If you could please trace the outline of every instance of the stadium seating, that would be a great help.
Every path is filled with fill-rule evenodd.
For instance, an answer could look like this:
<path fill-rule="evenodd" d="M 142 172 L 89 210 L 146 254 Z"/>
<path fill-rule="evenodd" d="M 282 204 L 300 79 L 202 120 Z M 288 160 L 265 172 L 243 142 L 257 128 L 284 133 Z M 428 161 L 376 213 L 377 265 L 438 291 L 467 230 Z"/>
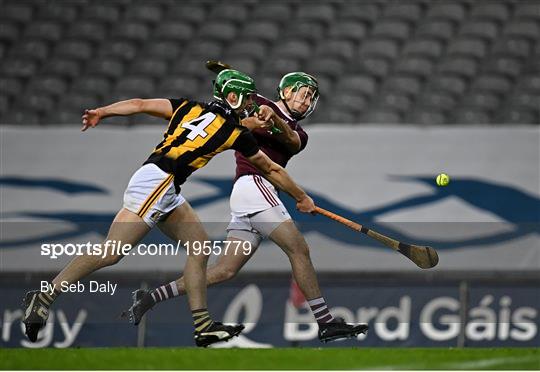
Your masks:
<path fill-rule="evenodd" d="M 325 121 L 372 122 L 408 122 L 421 124 L 482 123 L 539 123 L 540 112 L 540 2 L 531 0 L 429 0 L 298 1 L 240 0 L 232 2 L 213 0 L 198 1 L 70 0 L 51 2 L 36 0 L 1 0 L 0 26 L 0 123 L 23 124 L 71 123 L 79 120 L 81 108 L 135 95 L 147 97 L 180 95 L 200 99 L 211 97 L 210 85 L 213 75 L 203 67 L 207 59 L 221 59 L 250 74 L 256 79 L 260 91 L 273 97 L 281 74 L 302 69 L 318 77 L 323 91 L 318 110 L 306 120 L 306 124 Z M 126 124 L 150 123 L 152 120 L 119 118 L 118 122 Z"/>

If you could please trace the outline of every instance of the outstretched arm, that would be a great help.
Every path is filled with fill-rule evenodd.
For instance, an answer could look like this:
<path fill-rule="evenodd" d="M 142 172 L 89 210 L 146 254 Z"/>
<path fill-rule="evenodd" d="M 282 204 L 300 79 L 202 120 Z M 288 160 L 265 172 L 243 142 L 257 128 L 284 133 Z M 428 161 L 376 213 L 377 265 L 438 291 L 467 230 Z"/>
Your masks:
<path fill-rule="evenodd" d="M 315 206 L 313 200 L 306 194 L 304 190 L 297 185 L 285 170 L 284 168 L 274 162 L 263 152 L 259 150 L 255 155 L 247 158 L 251 163 L 257 167 L 270 182 L 293 197 L 297 202 L 297 209 L 305 213 L 310 213 L 314 211 Z"/>
<path fill-rule="evenodd" d="M 167 99 L 142 99 L 137 98 L 129 100 L 120 101 L 107 106 L 101 107 L 94 109 L 86 109 L 82 117 L 83 128 L 80 130 L 84 131 L 90 127 L 94 127 L 97 126 L 101 119 L 111 116 L 125 116 L 140 113 L 145 113 L 151 115 L 168 119 L 172 116 L 172 103 Z"/>

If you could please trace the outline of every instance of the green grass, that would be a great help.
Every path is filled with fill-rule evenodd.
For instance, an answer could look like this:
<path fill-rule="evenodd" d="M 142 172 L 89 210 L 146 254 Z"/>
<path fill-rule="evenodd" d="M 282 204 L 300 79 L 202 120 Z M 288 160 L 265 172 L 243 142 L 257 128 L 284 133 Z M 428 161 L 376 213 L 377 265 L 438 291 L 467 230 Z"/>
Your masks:
<path fill-rule="evenodd" d="M 415 348 L 337 348 L 231 349 L 159 348 L 109 348 L 105 349 L 89 348 L 82 349 L 0 349 L 0 369 L 58 369 L 62 370 L 93 369 L 249 369 L 461 369 L 469 370 L 474 369 L 540 369 L 540 348 L 493 348 L 489 349 Z"/>

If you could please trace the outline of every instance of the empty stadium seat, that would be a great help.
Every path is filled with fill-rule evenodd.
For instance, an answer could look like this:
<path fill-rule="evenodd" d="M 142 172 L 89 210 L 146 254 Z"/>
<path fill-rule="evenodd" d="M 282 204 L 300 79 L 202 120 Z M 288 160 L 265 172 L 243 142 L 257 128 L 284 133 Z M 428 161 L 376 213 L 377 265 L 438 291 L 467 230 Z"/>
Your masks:
<path fill-rule="evenodd" d="M 47 62 L 43 66 L 41 69 L 41 73 L 47 73 L 65 77 L 66 78 L 78 78 L 81 72 L 82 68 L 82 64 L 75 60 L 68 58 L 54 57 L 56 58 L 49 58 Z"/>
<path fill-rule="evenodd" d="M 160 6 L 151 4 L 151 2 L 144 4 L 136 4 L 127 8 L 123 18 L 130 21 L 144 22 L 149 24 L 153 24 L 159 22 L 163 17 L 163 12 Z"/>
<path fill-rule="evenodd" d="M 91 109 L 97 107 L 102 106 L 107 103 L 103 101 L 96 95 L 90 93 L 86 93 L 77 91 L 71 91 L 70 94 L 62 96 L 58 103 L 58 107 L 62 110 L 78 115 L 74 118 L 76 123 L 81 121 L 81 117 L 85 109 Z"/>
<path fill-rule="evenodd" d="M 303 39 L 299 38 L 292 38 L 292 37 L 280 43 L 277 43 L 275 47 L 272 52 L 272 55 L 279 55 L 280 57 L 284 57 L 298 59 L 307 59 L 312 53 L 312 48 L 311 44 L 307 41 Z"/>
<path fill-rule="evenodd" d="M 418 57 L 401 57 L 394 66 L 394 72 L 403 74 L 407 74 L 414 75 L 418 77 L 425 77 L 429 75 L 433 72 L 434 68 L 434 63 L 429 59 Z"/>
<path fill-rule="evenodd" d="M 46 113 L 48 109 L 54 106 L 55 101 L 53 97 L 42 92 L 27 91 L 25 94 L 17 99 L 15 105 L 28 111 L 33 111 L 37 113 L 42 114 Z"/>
<path fill-rule="evenodd" d="M 540 124 L 540 121 L 538 113 L 532 110 L 526 110 L 522 108 L 508 107 L 499 114 L 496 119 L 497 123 L 506 124 Z"/>
<path fill-rule="evenodd" d="M 305 21 L 303 22 L 296 22 L 289 25 L 287 27 L 284 31 L 284 36 L 288 38 L 303 38 L 310 41 L 315 43 L 323 38 L 325 34 L 325 26 L 320 23 L 312 21 Z"/>
<path fill-rule="evenodd" d="M 248 11 L 246 6 L 241 3 L 236 4 L 230 2 L 219 4 L 212 6 L 209 15 L 209 19 L 216 20 L 218 19 L 223 21 L 224 20 L 240 23 L 244 22 L 248 17 Z"/>
<path fill-rule="evenodd" d="M 345 64 L 342 60 L 332 57 L 320 57 L 307 61 L 307 62 L 304 68 L 305 71 L 319 78 L 319 79 L 324 75 L 331 78 L 337 78 L 343 72 L 345 68 Z"/>
<path fill-rule="evenodd" d="M 66 23 L 71 23 L 77 18 L 78 14 L 77 8 L 73 4 L 65 2 L 47 2 L 45 6 L 39 8 L 38 17 L 40 20 Z"/>
<path fill-rule="evenodd" d="M 315 52 L 315 58 L 318 58 L 326 56 L 332 56 L 339 57 L 346 61 L 352 58 L 355 52 L 355 47 L 353 42 L 345 40 L 333 39 L 329 39 L 320 41 L 317 46 Z"/>
<path fill-rule="evenodd" d="M 513 57 L 521 58 L 526 59 L 531 53 L 531 46 L 530 42 L 525 39 L 519 38 L 505 38 L 500 40 L 496 41 L 492 49 L 492 54 L 497 55 Z"/>
<path fill-rule="evenodd" d="M 522 90 L 526 92 L 531 92 L 540 93 L 540 73 L 535 74 L 521 75 L 520 80 L 518 83 L 518 87 Z"/>
<path fill-rule="evenodd" d="M 9 54 L 11 57 L 30 58 L 38 60 L 44 60 L 49 54 L 49 50 L 48 43 L 44 41 L 40 40 L 24 40 L 16 43 L 10 50 Z"/>
<path fill-rule="evenodd" d="M 447 74 L 452 74 L 469 78 L 475 76 L 478 71 L 478 65 L 476 61 L 472 58 L 460 57 L 447 57 L 441 61 L 441 62 L 437 67 L 437 71 Z"/>
<path fill-rule="evenodd" d="M 265 43 L 261 43 L 256 41 L 250 40 L 242 41 L 234 42 L 229 46 L 225 49 L 225 55 L 227 58 L 234 57 L 248 57 L 256 60 L 260 60 L 266 58 L 268 51 Z M 282 55 L 282 50 L 283 44 L 279 44 L 276 53 Z"/>
<path fill-rule="evenodd" d="M 137 52 L 137 44 L 135 41 L 131 41 L 123 39 L 113 39 L 105 43 L 101 44 L 101 48 L 99 49 L 98 54 L 100 58 L 105 57 L 117 58 L 126 61 L 130 61 L 136 56 Z"/>
<path fill-rule="evenodd" d="M 387 76 L 390 70 L 391 64 L 387 59 L 378 57 L 368 57 L 360 56 L 360 58 L 353 64 L 349 66 L 350 70 L 355 72 L 359 72 L 371 74 L 375 77 L 380 78 Z"/>
<path fill-rule="evenodd" d="M 181 43 L 187 42 L 191 39 L 195 32 L 193 28 L 190 24 L 183 23 L 175 21 L 165 21 L 159 23 L 151 34 L 157 40 L 169 40 Z"/>
<path fill-rule="evenodd" d="M 273 75 L 264 74 L 260 79 L 256 79 L 256 83 L 259 93 L 270 99 L 277 99 L 277 90 L 279 82 L 282 76 L 277 74 Z"/>
<path fill-rule="evenodd" d="M 336 14 L 334 9 L 332 5 L 319 3 L 311 3 L 310 6 L 299 7 L 297 12 L 296 17 L 299 21 L 312 21 L 316 23 L 324 23 L 327 25 L 333 22 Z"/>
<path fill-rule="evenodd" d="M 483 110 L 488 111 L 492 111 L 500 107 L 501 101 L 499 97 L 496 94 L 487 92 L 477 92 L 471 93 L 465 95 L 462 100 L 462 104 L 470 105 Z"/>
<path fill-rule="evenodd" d="M 470 21 L 462 25 L 459 31 L 459 35 L 463 37 L 472 37 L 482 39 L 486 41 L 490 41 L 494 40 L 497 36 L 499 32 L 498 27 L 496 22 L 490 21 L 483 21 L 477 20 L 475 21 Z"/>
<path fill-rule="evenodd" d="M 94 56 L 93 51 L 92 45 L 89 41 L 83 40 L 63 40 L 56 44 L 56 47 L 53 54 L 57 57 L 75 59 L 87 60 Z"/>
<path fill-rule="evenodd" d="M 393 39 L 400 41 L 402 41 L 407 38 L 408 38 L 411 32 L 411 26 L 407 22 L 395 20 L 383 20 L 375 23 L 372 30 L 371 37 L 377 37 Z"/>
<path fill-rule="evenodd" d="M 350 19 L 365 22 L 371 24 L 375 22 L 381 14 L 381 10 L 379 6 L 374 2 L 344 2 L 340 8 L 338 12 L 338 18 L 341 22 L 341 20 Z"/>
<path fill-rule="evenodd" d="M 482 40 L 468 37 L 469 38 L 456 38 L 448 45 L 447 50 L 447 55 L 458 56 L 471 57 L 481 59 L 487 54 L 487 47 L 486 43 Z"/>
<path fill-rule="evenodd" d="M 142 22 L 132 21 L 125 21 L 120 24 L 116 25 L 112 30 L 110 36 L 115 38 L 122 39 L 130 40 L 136 42 L 144 42 L 149 38 L 150 34 L 150 29 L 148 25 Z"/>
<path fill-rule="evenodd" d="M 438 1 L 431 4 L 430 5 L 426 15 L 427 18 L 434 19 L 448 20 L 456 23 L 460 23 L 465 17 L 466 11 L 463 5 L 455 2 L 448 2 Z"/>
<path fill-rule="evenodd" d="M 515 92 L 509 96 L 509 101 L 513 107 L 523 107 L 532 110 L 540 111 L 540 94 L 533 92 Z"/>
<path fill-rule="evenodd" d="M 264 41 L 271 42 L 275 41 L 278 37 L 280 30 L 278 23 L 274 22 L 266 22 L 252 21 L 245 24 L 241 30 L 240 35 L 242 35 L 244 39 L 256 39 Z"/>
<path fill-rule="evenodd" d="M 375 100 L 380 107 L 387 108 L 396 112 L 403 113 L 411 107 L 412 101 L 408 95 L 390 91 L 385 91 L 376 96 Z"/>
<path fill-rule="evenodd" d="M 82 76 L 74 82 L 70 89 L 72 93 L 96 96 L 102 96 L 108 92 L 112 90 L 112 85 L 109 79 L 103 76 L 99 76 L 85 75 L 87 76 Z"/>
<path fill-rule="evenodd" d="M 474 19 L 496 21 L 502 23 L 508 19 L 510 15 L 510 12 L 507 5 L 501 2 L 491 1 L 485 1 L 473 5 L 470 14 Z"/>
<path fill-rule="evenodd" d="M 237 35 L 237 30 L 233 22 L 213 22 L 206 25 L 201 29 L 199 31 L 198 36 L 202 38 L 210 38 L 218 40 L 225 42 L 233 40 Z"/>
<path fill-rule="evenodd" d="M 148 77 L 138 76 L 127 76 L 129 77 L 124 77 L 120 80 L 119 80 L 114 89 L 114 93 L 119 96 L 125 96 L 133 98 L 137 97 L 140 98 L 154 98 L 155 84 L 152 78 Z"/>
<path fill-rule="evenodd" d="M 57 23 L 49 21 L 37 21 L 31 23 L 25 28 L 24 32 L 24 36 L 29 39 L 42 39 L 51 42 L 55 42 L 61 39 L 62 35 L 62 26 Z"/>
<path fill-rule="evenodd" d="M 367 32 L 367 28 L 365 24 L 359 22 L 353 21 L 341 21 L 343 22 L 335 23 L 331 24 L 328 33 L 329 36 L 336 39 L 344 39 L 352 41 L 357 42 L 361 40 L 366 36 Z"/>
<path fill-rule="evenodd" d="M 407 94 L 411 96 L 415 96 L 420 92 L 422 85 L 421 80 L 413 76 L 407 75 L 394 75 L 389 77 L 385 80 L 383 84 L 385 90 L 391 90 L 402 93 Z"/>
<path fill-rule="evenodd" d="M 286 58 L 282 57 L 278 57 L 267 61 L 263 66 L 262 70 L 265 74 L 267 73 L 277 75 L 282 75 L 289 72 L 294 71 L 301 71 L 301 66 L 300 62 L 296 59 Z"/>
<path fill-rule="evenodd" d="M 29 4 L 19 3 L 21 4 L 10 4 L 2 5 L 2 11 L 0 14 L 0 20 L 3 24 L 5 21 L 14 21 L 23 24 L 30 22 L 32 20 L 33 12 L 32 6 Z"/>
<path fill-rule="evenodd" d="M 131 74 L 148 76 L 149 77 L 159 78 L 167 74 L 168 70 L 168 66 L 166 61 L 153 58 L 150 55 L 147 59 L 141 56 L 130 65 L 129 70 Z"/>
<path fill-rule="evenodd" d="M 7 43 L 12 43 L 17 40 L 18 40 L 20 32 L 19 27 L 15 22 L 11 21 L 6 21 L 2 20 L 2 27 L 0 27 L 0 42 Z"/>
<path fill-rule="evenodd" d="M 374 57 L 385 58 L 389 60 L 392 60 L 396 58 L 399 52 L 399 48 L 398 44 L 394 41 L 390 39 L 369 39 L 361 44 L 359 52 L 361 57 Z"/>
<path fill-rule="evenodd" d="M 540 22 L 540 3 L 533 1 L 520 1 L 515 4 L 516 9 L 515 10 L 514 17 L 518 18 L 527 19 L 535 19 Z"/>
<path fill-rule="evenodd" d="M 58 76 L 50 75 L 40 75 L 35 77 L 31 80 L 26 88 L 27 91 L 31 91 L 37 93 L 42 92 L 49 95 L 57 97 L 63 94 L 67 91 L 67 84 L 66 80 Z"/>
<path fill-rule="evenodd" d="M 509 57 L 503 56 L 494 56 L 488 60 L 484 66 L 484 71 L 504 75 L 511 78 L 514 78 L 520 74 L 522 68 L 522 64 L 518 58 Z"/>
<path fill-rule="evenodd" d="M 200 84 L 199 80 L 195 78 L 190 75 L 172 75 L 162 79 L 157 89 L 157 93 L 159 96 L 171 98 L 180 97 L 185 97 L 193 95 L 193 93 L 199 89 Z M 207 87 L 210 87 L 210 83 L 208 83 Z"/>
<path fill-rule="evenodd" d="M 410 123 L 424 125 L 439 125 L 447 123 L 446 117 L 444 113 L 433 109 L 428 107 L 426 108 L 420 107 L 412 110 L 406 118 L 406 121 Z"/>
<path fill-rule="evenodd" d="M 308 123 L 314 122 L 323 123 L 337 123 L 344 124 L 353 123 L 357 123 L 359 119 L 359 115 L 353 112 L 340 107 L 335 108 L 331 107 L 330 109 L 322 110 L 317 111 L 306 120 L 310 120 Z"/>
<path fill-rule="evenodd" d="M 339 80 L 336 87 L 337 96 L 346 93 L 354 93 L 355 96 L 363 95 L 366 96 L 371 96 L 375 91 L 377 87 L 377 82 L 375 78 L 369 75 L 365 74 L 343 74 Z"/>
<path fill-rule="evenodd" d="M 290 6 L 286 3 L 263 2 L 254 7 L 253 11 L 249 17 L 257 22 L 264 21 L 281 22 L 285 22 L 291 17 L 293 13 Z"/>
<path fill-rule="evenodd" d="M 0 117 L 5 113 L 7 112 L 10 106 L 10 100 L 9 96 L 2 94 L 0 94 Z"/>
<path fill-rule="evenodd" d="M 86 71 L 89 74 L 102 75 L 106 77 L 113 78 L 120 78 L 124 73 L 125 68 L 123 63 L 119 60 L 114 58 L 102 58 L 89 61 Z"/>
<path fill-rule="evenodd" d="M 417 28 L 416 35 L 420 37 L 438 39 L 436 40 L 446 41 L 451 38 L 455 31 L 455 27 L 450 21 L 444 20 L 436 20 L 427 20 L 422 22 Z"/>
<path fill-rule="evenodd" d="M 223 53 L 224 48 L 224 44 L 216 40 L 208 39 L 206 40 L 193 40 L 189 45 L 187 49 L 189 51 L 189 55 L 194 56 L 200 57 L 201 56 L 205 57 L 205 60 L 214 59 L 219 60 Z"/>
<path fill-rule="evenodd" d="M 540 37 L 540 22 L 536 21 L 530 21 L 518 20 L 507 24 L 503 29 L 503 33 L 505 36 L 518 37 L 525 38 L 532 41 L 537 41 Z"/>
<path fill-rule="evenodd" d="M 448 112 L 454 109 L 457 103 L 457 100 L 452 94 L 439 90 L 428 89 L 421 94 L 417 99 L 417 102 L 423 107 L 440 112 Z"/>
<path fill-rule="evenodd" d="M 485 111 L 478 109 L 474 107 L 469 107 L 465 106 L 456 108 L 452 117 L 452 122 L 458 124 L 468 124 L 472 125 L 487 124 L 491 123 L 490 115 Z"/>
<path fill-rule="evenodd" d="M 183 49 L 179 43 L 168 40 L 158 40 L 147 44 L 144 53 L 149 57 L 158 59 L 171 60 L 177 58 L 182 53 Z"/>
<path fill-rule="evenodd" d="M 196 78 L 206 79 L 209 85 L 216 75 L 206 69 L 205 64 L 207 60 L 213 58 L 210 56 L 195 56 L 191 55 L 186 57 L 181 58 L 178 62 L 174 62 L 170 67 L 169 74 L 173 74 L 182 75 L 186 74 L 192 76 Z"/>
<path fill-rule="evenodd" d="M 407 42 L 403 48 L 403 54 L 409 56 L 417 56 L 425 58 L 437 59 L 442 55 L 443 47 L 442 43 L 440 41 L 433 39 L 419 38 L 421 39 L 414 39 Z"/>
<path fill-rule="evenodd" d="M 23 85 L 22 80 L 11 76 L 0 76 L 0 85 L 2 88 L 2 94 L 12 96 L 16 96 L 20 94 L 23 89 Z"/>
<path fill-rule="evenodd" d="M 510 89 L 512 85 L 511 81 L 506 77 L 502 75 L 496 74 L 485 74 L 477 77 L 474 81 L 472 85 L 471 90 L 476 91 L 481 91 L 492 92 L 501 95 L 506 94 Z"/>
<path fill-rule="evenodd" d="M 393 111 L 386 107 L 373 107 L 364 112 L 360 117 L 361 121 L 366 123 L 381 124 L 391 124 L 403 122 L 401 116 L 397 111 Z"/>
<path fill-rule="evenodd" d="M 186 22 L 197 25 L 204 21 L 207 17 L 207 11 L 200 1 L 197 5 L 193 3 L 191 4 L 187 3 L 183 4 L 179 2 L 175 2 L 174 4 L 166 8 L 165 15 L 166 19 L 177 22 L 182 23 Z"/>
<path fill-rule="evenodd" d="M 38 63 L 34 60 L 29 58 L 19 57 L 11 57 L 1 61 L 1 70 L 3 74 L 7 76 L 21 78 L 25 78 L 33 76 L 36 72 L 38 68 Z"/>
<path fill-rule="evenodd" d="M 422 14 L 421 4 L 414 2 L 396 2 L 394 3 L 389 3 L 385 8 L 383 14 L 385 18 L 397 19 L 413 23 L 419 20 Z"/>
<path fill-rule="evenodd" d="M 90 41 L 97 42 L 103 41 L 107 37 L 108 29 L 105 23 L 101 23 L 94 21 L 79 21 L 72 24 L 66 33 L 70 38 L 77 39 L 86 40 Z"/>
<path fill-rule="evenodd" d="M 464 78 L 456 76 L 443 75 L 439 74 L 431 78 L 429 84 L 430 88 L 450 93 L 451 94 L 459 96 L 463 94 L 467 88 L 467 84 Z"/>
<path fill-rule="evenodd" d="M 104 3 L 100 4 L 98 3 L 93 6 L 87 7 L 84 12 L 84 18 L 87 20 L 93 20 L 107 23 L 112 24 L 118 22 L 120 19 L 120 9 L 116 6 L 112 4 L 108 4 Z"/>
<path fill-rule="evenodd" d="M 9 111 L 3 114 L 0 118 L 1 123 L 5 124 L 24 125 L 35 125 L 40 123 L 40 116 L 37 112 L 24 110 L 24 107 L 12 107 Z"/>

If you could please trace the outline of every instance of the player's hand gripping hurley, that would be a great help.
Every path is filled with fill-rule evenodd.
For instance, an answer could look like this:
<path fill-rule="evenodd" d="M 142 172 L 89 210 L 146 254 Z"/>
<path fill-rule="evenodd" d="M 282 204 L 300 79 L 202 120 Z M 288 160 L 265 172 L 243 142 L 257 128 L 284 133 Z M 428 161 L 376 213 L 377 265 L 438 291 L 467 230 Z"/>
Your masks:
<path fill-rule="evenodd" d="M 377 232 L 357 223 L 347 219 L 334 213 L 319 207 L 315 207 L 315 211 L 320 214 L 341 223 L 350 228 L 356 231 L 363 233 L 402 254 L 409 259 L 419 267 L 423 269 L 428 269 L 434 267 L 438 264 L 439 260 L 438 254 L 434 248 L 427 246 L 422 246 L 403 243 Z"/>

